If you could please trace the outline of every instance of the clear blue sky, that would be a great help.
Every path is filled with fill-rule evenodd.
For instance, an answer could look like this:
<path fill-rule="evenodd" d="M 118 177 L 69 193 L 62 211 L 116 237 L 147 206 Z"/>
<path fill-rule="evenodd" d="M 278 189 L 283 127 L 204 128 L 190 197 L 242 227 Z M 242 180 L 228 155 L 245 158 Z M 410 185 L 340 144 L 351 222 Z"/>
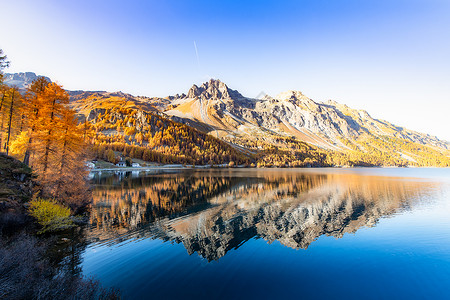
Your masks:
<path fill-rule="evenodd" d="M 263 91 L 273 96 L 285 90 L 299 90 L 316 101 L 335 100 L 355 108 L 366 109 L 372 116 L 450 140 L 450 0 L 356 0 L 262 1 L 83 1 L 29 1 L 15 0 L 2 2 L 2 19 L 0 31 L 0 45 L 13 63 L 7 72 L 31 71 L 48 76 L 70 89 L 121 91 L 148 96 L 164 96 L 186 92 L 193 83 L 200 83 L 211 77 L 218 78 L 247 96 L 253 97 Z"/>

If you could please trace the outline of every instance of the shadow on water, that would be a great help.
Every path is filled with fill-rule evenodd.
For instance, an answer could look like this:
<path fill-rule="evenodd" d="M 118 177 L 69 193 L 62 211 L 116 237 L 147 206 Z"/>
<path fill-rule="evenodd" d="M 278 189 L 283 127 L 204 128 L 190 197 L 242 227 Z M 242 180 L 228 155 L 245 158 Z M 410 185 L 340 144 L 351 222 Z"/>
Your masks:
<path fill-rule="evenodd" d="M 197 253 L 209 261 L 219 260 L 231 249 L 236 249 L 252 238 L 261 238 L 269 242 L 278 241 L 285 246 L 296 249 L 305 249 L 320 236 L 325 235 L 340 238 L 346 233 L 353 233 L 363 227 L 374 227 L 380 219 L 409 209 L 426 193 L 438 184 L 409 178 L 374 176 L 364 176 L 348 173 L 303 172 L 296 170 L 279 171 L 263 170 L 204 170 L 200 171 L 158 172 L 116 172 L 95 174 L 92 179 L 94 200 L 89 227 L 86 231 L 88 243 L 99 245 L 119 243 L 147 238 L 182 243 L 189 254 Z"/>

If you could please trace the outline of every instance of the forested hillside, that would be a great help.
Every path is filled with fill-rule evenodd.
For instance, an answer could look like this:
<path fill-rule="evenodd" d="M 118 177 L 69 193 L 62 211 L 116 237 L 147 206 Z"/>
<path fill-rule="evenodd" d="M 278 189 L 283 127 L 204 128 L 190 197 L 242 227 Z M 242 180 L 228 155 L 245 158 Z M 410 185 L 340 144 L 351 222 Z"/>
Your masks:
<path fill-rule="evenodd" d="M 143 102 L 129 100 L 125 95 L 121 97 L 109 94 L 94 94 L 86 98 L 75 100 L 71 105 L 77 110 L 86 141 L 93 145 L 93 152 L 96 157 L 115 163 L 120 158 L 110 150 L 121 152 L 122 157 L 138 158 L 146 161 L 167 164 L 208 164 L 213 165 L 227 163 L 238 164 L 251 163 L 252 159 L 249 155 L 212 136 L 181 123 L 175 122 L 166 118 Z"/>

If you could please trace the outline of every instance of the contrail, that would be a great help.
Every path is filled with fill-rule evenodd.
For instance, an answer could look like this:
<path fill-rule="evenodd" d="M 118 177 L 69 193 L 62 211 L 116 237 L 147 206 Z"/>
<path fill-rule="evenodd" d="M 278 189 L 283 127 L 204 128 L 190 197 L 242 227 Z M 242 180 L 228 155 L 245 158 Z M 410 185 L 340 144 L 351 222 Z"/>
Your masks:
<path fill-rule="evenodd" d="M 198 64 L 198 68 L 200 69 L 199 57 L 197 47 L 195 40 L 194 41 L 194 46 L 197 60 Z"/>

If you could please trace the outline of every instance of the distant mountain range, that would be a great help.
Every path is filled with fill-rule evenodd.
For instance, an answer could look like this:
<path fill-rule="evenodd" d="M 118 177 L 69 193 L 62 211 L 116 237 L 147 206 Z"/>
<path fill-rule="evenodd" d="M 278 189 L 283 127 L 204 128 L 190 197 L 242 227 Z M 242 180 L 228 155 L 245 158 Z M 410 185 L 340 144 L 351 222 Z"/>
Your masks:
<path fill-rule="evenodd" d="M 19 90 L 23 91 L 27 89 L 31 84 L 33 81 L 39 77 L 44 77 L 48 80 L 50 81 L 50 78 L 41 75 L 37 75 L 33 72 L 23 72 L 19 73 L 6 73 L 4 76 L 4 83 L 10 86 L 14 86 L 18 88 Z"/>
<path fill-rule="evenodd" d="M 294 160 L 289 155 L 301 148 L 304 153 L 313 151 L 327 153 L 338 153 L 326 164 L 331 165 L 361 164 L 378 165 L 445 165 L 450 162 L 449 153 L 450 143 L 433 136 L 406 129 L 385 121 L 372 118 L 369 113 L 363 110 L 356 110 L 331 100 L 325 103 L 318 103 L 298 91 L 287 91 L 274 97 L 264 94 L 257 98 L 246 97 L 219 80 L 211 79 L 200 86 L 194 85 L 185 93 L 163 98 L 157 97 L 138 97 L 120 92 L 112 93 L 101 91 L 94 92 L 84 91 L 69 91 L 72 101 L 72 106 L 86 119 L 93 122 L 99 122 L 99 116 L 111 115 L 113 108 L 108 102 L 114 101 L 116 109 L 122 105 L 132 106 L 135 110 L 158 115 L 162 118 L 182 123 L 226 142 L 236 149 L 248 155 L 256 155 L 262 151 L 275 147 L 286 152 L 278 160 Z M 26 88 L 37 76 L 33 73 L 5 74 L 5 84 Z M 108 134 L 113 135 L 119 132 L 110 130 L 114 125 L 109 125 Z M 305 160 L 304 156 L 295 160 Z M 310 144 L 311 150 L 304 146 Z"/>

